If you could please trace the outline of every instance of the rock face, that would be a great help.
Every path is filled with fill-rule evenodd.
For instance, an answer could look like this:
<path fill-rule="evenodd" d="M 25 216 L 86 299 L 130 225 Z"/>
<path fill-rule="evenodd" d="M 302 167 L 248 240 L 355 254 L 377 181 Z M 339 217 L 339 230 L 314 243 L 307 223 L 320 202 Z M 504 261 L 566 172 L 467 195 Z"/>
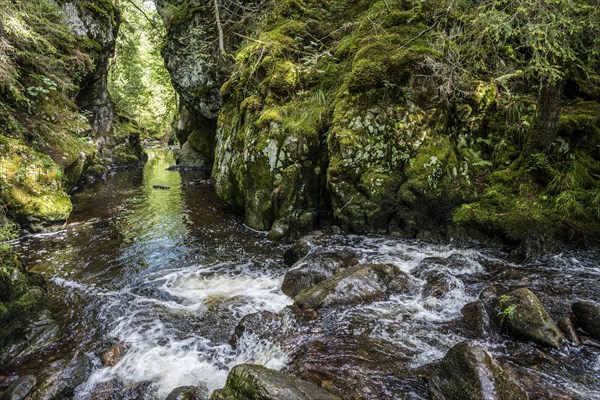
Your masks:
<path fill-rule="evenodd" d="M 215 20 L 214 2 L 206 0 L 156 0 L 156 5 L 167 31 L 166 44 L 162 52 L 175 89 L 181 97 L 176 135 L 182 146 L 179 156 L 179 163 L 188 166 L 212 166 L 214 158 L 216 123 L 222 103 L 220 91 L 221 86 L 230 73 L 231 63 L 231 56 L 220 53 L 218 32 Z M 240 36 L 233 34 L 233 29 L 238 34 L 244 34 L 244 25 L 238 24 L 244 18 L 245 8 L 239 9 L 235 14 L 223 7 L 220 11 L 220 21 L 225 32 L 223 44 L 226 51 L 232 51 L 240 41 Z"/>
<path fill-rule="evenodd" d="M 339 400 L 339 398 L 330 393 L 313 383 L 276 371 L 257 365 L 243 364 L 235 367 L 231 370 L 228 376 L 226 386 L 221 390 L 217 391 L 211 396 L 211 400 L 253 400 L 257 399 L 270 400 Z"/>
<path fill-rule="evenodd" d="M 95 51 L 90 52 L 94 67 L 92 72 L 84 78 L 79 92 L 76 99 L 78 105 L 89 112 L 89 119 L 99 156 L 108 166 L 133 164 L 143 161 L 145 157 L 139 137 L 139 132 L 134 129 L 129 129 L 131 122 L 124 117 L 118 117 L 115 108 L 108 91 L 108 76 L 110 60 L 114 55 L 117 36 L 121 21 L 117 6 L 111 1 L 103 1 L 92 7 L 85 1 L 68 1 L 61 4 L 68 25 L 76 36 L 93 42 Z"/>
<path fill-rule="evenodd" d="M 532 168 L 536 155 L 521 164 L 520 144 L 513 138 L 499 139 L 508 115 L 501 105 L 506 93 L 476 73 L 459 99 L 447 100 L 458 93 L 449 89 L 448 56 L 437 47 L 438 6 L 420 9 L 405 2 L 391 11 L 385 1 L 359 2 L 309 0 L 236 2 L 240 11 L 237 18 L 224 8 L 216 12 L 208 0 L 159 0 L 157 4 L 169 31 L 164 55 L 175 86 L 183 100 L 179 136 L 183 140 L 182 163 L 201 164 L 211 162 L 214 145 L 214 176 L 218 195 L 245 215 L 245 223 L 255 229 L 270 231 L 271 239 L 296 238 L 323 222 L 333 222 L 347 232 L 397 232 L 405 236 L 442 240 L 451 235 L 503 240 L 514 244 L 546 237 L 561 239 L 575 236 L 567 218 L 548 206 L 536 213 L 533 204 L 524 205 L 517 182 L 537 196 L 545 193 L 544 168 Z M 600 119 L 583 120 L 600 110 L 599 96 L 589 94 L 591 101 L 576 101 L 561 120 L 560 135 L 576 158 L 576 147 L 597 163 L 594 133 L 600 125 Z M 596 241 L 600 226 L 589 212 L 585 218 L 574 217 L 585 227 L 585 240 Z M 381 21 L 386 38 L 363 27 L 376 20 Z M 224 47 L 231 57 L 219 50 L 218 17 L 224 25 Z M 524 88 L 522 95 L 534 101 L 538 93 Z M 590 139 L 573 143 L 573 131 Z M 533 107 L 523 112 L 533 118 Z M 492 151 L 497 146 L 504 148 L 502 153 Z M 415 37 L 409 44 L 404 38 Z M 593 207 L 582 204 L 581 210 Z M 520 129 L 516 121 L 511 128 Z"/>
<path fill-rule="evenodd" d="M 103 174 L 110 166 L 138 163 L 145 157 L 139 139 L 139 130 L 124 117 L 117 117 L 107 90 L 107 77 L 110 59 L 113 55 L 116 36 L 120 22 L 116 7 L 111 0 L 92 2 L 79 0 L 61 1 L 32 0 L 25 3 L 9 2 L 3 5 L 0 20 L 15 18 L 24 22 L 2 27 L 2 42 L 12 50 L 2 59 L 0 68 L 11 76 L 2 82 L 5 88 L 0 95 L 0 123 L 4 128 L 0 135 L 0 200 L 8 216 L 30 231 L 39 231 L 51 228 L 64 222 L 72 209 L 68 194 L 90 170 Z"/>
<path fill-rule="evenodd" d="M 600 304 L 589 301 L 582 301 L 576 302 L 572 305 L 572 310 L 577 322 L 581 328 L 596 340 L 600 340 Z"/>
<path fill-rule="evenodd" d="M 541 344 L 547 345 L 559 349 L 564 337 L 556 324 L 547 312 L 535 294 L 526 288 L 521 288 L 510 292 L 500 298 L 499 304 L 500 312 L 499 314 L 508 328 L 513 334 L 533 340 Z"/>
<path fill-rule="evenodd" d="M 507 374 L 488 353 L 482 349 L 466 342 L 456 345 L 450 350 L 435 370 L 429 381 L 429 396 L 433 400 L 527 400 L 528 396 L 512 377 Z"/>
<path fill-rule="evenodd" d="M 315 253 L 304 258 L 297 262 L 285 275 L 281 288 L 283 292 L 291 297 L 294 297 L 301 292 L 319 283 L 340 271 L 353 265 L 358 261 L 354 253 L 325 252 L 323 253 Z"/>
<path fill-rule="evenodd" d="M 408 276 L 399 270 L 396 266 L 389 264 L 366 264 L 346 269 L 312 287 L 301 292 L 294 299 L 297 306 L 306 309 L 314 309 L 365 302 L 381 299 L 388 295 L 404 290 L 408 284 Z"/>

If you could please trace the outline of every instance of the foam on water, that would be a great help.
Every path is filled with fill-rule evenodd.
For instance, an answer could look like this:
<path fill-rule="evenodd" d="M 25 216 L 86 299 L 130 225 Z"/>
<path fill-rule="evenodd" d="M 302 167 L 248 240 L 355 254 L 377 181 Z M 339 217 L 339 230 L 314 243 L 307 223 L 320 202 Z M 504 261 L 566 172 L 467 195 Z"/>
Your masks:
<path fill-rule="evenodd" d="M 208 267 L 196 266 L 150 274 L 146 282 L 152 282 L 174 298 L 165 300 L 131 294 L 131 287 L 116 293 L 107 301 L 103 315 L 107 319 L 118 309 L 119 317 L 112 323 L 113 327 L 109 334 L 123 343 L 128 349 L 126 354 L 115 366 L 99 368 L 93 374 L 80 392 L 80 398 L 87 398 L 96 384 L 118 378 L 127 383 L 153 381 L 159 398 L 164 398 L 174 388 L 185 385 L 206 384 L 211 391 L 223 386 L 230 368 L 239 363 L 259 363 L 275 369 L 281 369 L 285 364 L 287 355 L 276 345 L 268 343 L 251 336 L 245 336 L 234 351 L 228 344 L 215 343 L 198 333 L 181 330 L 175 322 L 179 319 L 195 319 L 208 311 L 212 301 L 225 304 L 235 318 L 240 318 L 247 313 L 265 310 L 276 312 L 291 303 L 291 299 L 279 291 L 282 277 L 260 273 L 253 273 L 241 265 L 234 266 L 235 274 L 230 273 L 220 265 Z M 67 284 L 59 279 L 54 279 L 59 283 L 89 292 L 81 285 Z"/>
<path fill-rule="evenodd" d="M 277 312 L 293 302 L 279 290 L 286 270 L 282 268 L 281 249 L 265 240 L 265 235 L 248 228 L 217 200 L 211 188 L 181 185 L 186 174 L 164 170 L 175 162 L 171 155 L 155 153 L 142 171 L 129 170 L 120 172 L 99 187 L 77 195 L 72 220 L 66 230 L 47 235 L 33 235 L 12 243 L 23 252 L 27 266 L 45 274 L 52 282 L 50 293 L 53 310 L 67 333 L 66 345 L 82 349 L 94 359 L 95 371 L 78 393 L 78 397 L 87 399 L 96 384 L 118 378 L 129 384 L 152 381 L 157 390 L 155 398 L 164 398 L 174 387 L 206 383 L 210 390 L 222 387 L 231 368 L 238 363 L 259 363 L 275 369 L 282 369 L 290 360 L 280 346 L 246 333 L 239 340 L 235 350 L 227 343 L 234 326 L 244 315 L 263 310 Z M 342 307 L 322 316 L 323 328 L 345 335 L 364 335 L 388 341 L 407 357 L 409 367 L 418 367 L 443 357 L 449 348 L 463 340 L 460 310 L 465 304 L 474 300 L 486 285 L 526 276 L 533 291 L 540 294 L 554 316 L 568 311 L 568 304 L 576 299 L 598 298 L 599 255 L 560 254 L 523 265 L 512 264 L 496 253 L 382 237 L 340 235 L 316 242 L 313 251 L 357 251 L 360 263 L 392 263 L 409 276 L 409 290 L 385 300 L 351 307 Z M 600 398 L 600 385 L 583 384 L 577 380 L 582 371 L 600 373 L 600 357 L 583 352 L 569 358 L 570 365 L 580 356 L 581 362 L 569 371 L 549 370 L 547 379 L 558 386 L 570 388 L 583 399 Z M 111 343 L 111 337 L 120 341 L 128 348 L 125 355 L 114 367 L 102 367 L 98 357 Z M 434 296 L 426 290 L 427 278 L 433 273 L 443 274 L 450 284 L 450 291 Z M 478 343 L 496 355 L 506 354 L 506 344 Z M 169 191 L 152 190 L 153 183 L 172 187 Z M 421 261 L 437 257 L 428 264 Z"/>

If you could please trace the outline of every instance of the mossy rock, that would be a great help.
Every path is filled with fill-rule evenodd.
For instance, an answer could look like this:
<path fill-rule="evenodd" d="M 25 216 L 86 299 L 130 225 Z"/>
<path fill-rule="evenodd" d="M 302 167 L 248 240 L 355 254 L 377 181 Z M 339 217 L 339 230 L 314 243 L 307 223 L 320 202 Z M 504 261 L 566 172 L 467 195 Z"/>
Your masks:
<path fill-rule="evenodd" d="M 2 189 L 1 197 L 10 215 L 24 222 L 31 220 L 38 221 L 43 224 L 60 222 L 66 220 L 72 209 L 71 200 L 64 190 L 62 180 L 63 171 L 48 157 L 15 140 L 0 136 L 0 168 L 3 172 L 0 176 L 0 185 Z"/>
<path fill-rule="evenodd" d="M 560 349 L 564 338 L 562 333 L 554 321 L 550 316 L 536 295 L 530 290 L 526 288 L 521 288 L 512 291 L 499 298 L 499 315 L 509 331 L 519 337 L 523 337 L 544 345 Z"/>
<path fill-rule="evenodd" d="M 44 306 L 46 298 L 46 289 L 45 282 L 40 277 L 25 270 L 17 256 L 10 247 L 2 246 L 0 250 L 0 346 L 4 346 L 11 340 L 15 339 L 20 335 L 31 320 Z"/>

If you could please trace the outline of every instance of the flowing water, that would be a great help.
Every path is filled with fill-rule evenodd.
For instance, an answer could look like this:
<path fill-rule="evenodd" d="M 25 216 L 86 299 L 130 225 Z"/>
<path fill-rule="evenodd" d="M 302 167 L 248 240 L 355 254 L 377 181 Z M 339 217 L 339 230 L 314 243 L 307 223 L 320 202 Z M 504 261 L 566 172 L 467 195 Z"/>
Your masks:
<path fill-rule="evenodd" d="M 175 162 L 169 150 L 150 150 L 148 163 L 143 168 L 117 172 L 105 181 L 74 196 L 75 208 L 66 228 L 60 232 L 23 238 L 15 244 L 30 269 L 45 275 L 49 281 L 50 308 L 63 330 L 60 352 L 64 355 L 81 349 L 94 360 L 94 372 L 76 395 L 85 399 L 96 384 L 118 377 L 126 383 L 153 381 L 157 398 L 164 398 L 174 387 L 204 383 L 212 390 L 223 386 L 229 369 L 238 363 L 259 363 L 279 370 L 290 363 L 286 349 L 275 343 L 246 336 L 234 350 L 228 343 L 233 329 L 244 315 L 263 310 L 278 312 L 293 301 L 279 290 L 286 269 L 282 261 L 283 248 L 268 241 L 265 235 L 246 227 L 240 218 L 219 200 L 210 184 L 189 185 L 193 180 L 208 177 L 202 172 L 166 171 Z M 363 262 L 391 262 L 410 275 L 412 290 L 384 301 L 346 309 L 329 316 L 325 329 L 353 336 L 366 335 L 393 343 L 407 358 L 408 368 L 416 368 L 442 357 L 452 345 L 465 339 L 460 312 L 463 305 L 475 299 L 481 290 L 491 283 L 526 285 L 536 292 L 555 317 L 567 311 L 571 302 L 578 299 L 600 300 L 600 267 L 595 253 L 557 254 L 525 265 L 512 263 L 502 254 L 379 237 L 335 236 L 320 243 L 320 247 L 332 250 L 357 249 Z M 553 384 L 564 388 L 576 398 L 589 399 L 600 398 L 600 352 L 590 347 L 552 351 L 552 358 L 561 361 L 538 372 Z M 431 257 L 442 257 L 455 261 L 445 271 L 452 280 L 452 290 L 436 298 L 425 295 L 422 260 Z M 128 349 L 124 358 L 113 367 L 102 367 L 99 357 L 114 340 L 122 341 Z M 515 353 L 510 342 L 491 341 L 479 343 L 499 357 L 511 358 Z M 168 190 L 154 189 L 153 185 L 169 186 Z M 516 363 L 526 363 L 521 356 L 515 356 Z M 413 393 L 414 398 L 423 398 L 426 393 Z"/>

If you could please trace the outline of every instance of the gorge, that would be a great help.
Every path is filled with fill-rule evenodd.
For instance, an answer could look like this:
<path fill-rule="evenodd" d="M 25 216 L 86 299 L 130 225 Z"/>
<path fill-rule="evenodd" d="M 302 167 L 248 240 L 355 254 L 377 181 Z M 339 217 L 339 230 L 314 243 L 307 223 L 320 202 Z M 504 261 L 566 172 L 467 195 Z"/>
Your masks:
<path fill-rule="evenodd" d="M 0 1 L 0 399 L 36 399 L 594 399 L 600 397 L 600 267 L 598 260 L 600 217 L 600 6 L 596 0 L 523 1 L 333 0 L 99 0 Z"/>

